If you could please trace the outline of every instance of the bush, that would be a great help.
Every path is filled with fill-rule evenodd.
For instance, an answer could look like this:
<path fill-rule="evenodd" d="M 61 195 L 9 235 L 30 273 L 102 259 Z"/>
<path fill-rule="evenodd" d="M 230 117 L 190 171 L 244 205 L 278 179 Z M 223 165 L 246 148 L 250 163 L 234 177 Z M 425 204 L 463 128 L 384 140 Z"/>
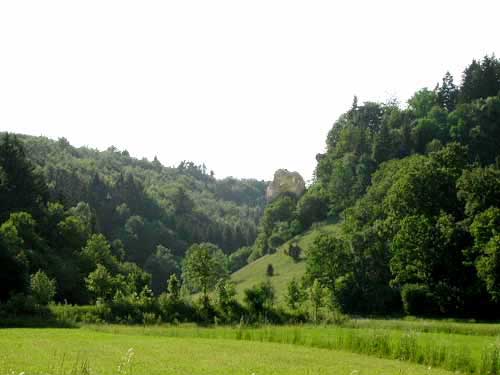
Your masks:
<path fill-rule="evenodd" d="M 274 276 L 274 268 L 272 264 L 268 264 L 266 271 L 266 275 L 269 277 L 270 277 Z"/>
<path fill-rule="evenodd" d="M 246 305 L 249 311 L 253 318 L 258 320 L 263 318 L 263 315 L 267 315 L 267 313 L 271 311 L 275 298 L 275 294 L 274 290 L 272 286 L 269 282 L 263 282 L 251 288 L 245 290 L 244 293 L 245 294 L 244 299 Z"/>
<path fill-rule="evenodd" d="M 223 323 L 238 323 L 245 314 L 243 307 L 237 302 L 236 298 L 236 292 L 234 283 L 229 280 L 220 280 L 216 287 L 216 308 L 218 316 L 220 317 Z"/>
<path fill-rule="evenodd" d="M 32 296 L 27 296 L 23 294 L 15 294 L 4 304 L 2 306 L 2 310 L 4 314 L 8 316 L 29 315 L 37 315 L 44 314 L 48 310 L 42 306 L 38 305 L 34 297 Z"/>
<path fill-rule="evenodd" d="M 183 299 L 172 298 L 172 296 L 166 293 L 162 293 L 158 298 L 158 307 L 159 311 L 162 321 L 172 323 L 183 321 L 187 322 L 188 321 L 197 321 L 198 319 L 197 313 L 193 306 L 187 303 Z"/>
<path fill-rule="evenodd" d="M 38 272 L 31 276 L 31 280 L 30 285 L 31 293 L 33 297 L 37 304 L 42 305 L 47 305 L 52 302 L 56 293 L 56 285 L 55 280 L 49 278 L 44 272 L 39 270 Z"/>
<path fill-rule="evenodd" d="M 437 314 L 439 310 L 437 304 L 436 299 L 434 295 L 427 286 L 418 284 L 407 284 L 402 287 L 401 294 L 405 313 L 412 315 L 428 316 Z"/>
<path fill-rule="evenodd" d="M 242 247 L 230 255 L 229 256 L 228 261 L 229 259 L 229 268 L 230 272 L 234 272 L 242 268 L 246 265 L 248 264 L 248 259 L 252 253 L 253 249 L 252 247 Z"/>
<path fill-rule="evenodd" d="M 275 249 L 282 245 L 286 240 L 286 238 L 283 238 L 282 234 L 280 233 L 273 233 L 270 237 L 268 241 L 268 247 L 271 249 Z"/>
<path fill-rule="evenodd" d="M 117 292 L 112 301 L 109 305 L 111 309 L 112 318 L 118 322 L 135 323 L 144 323 L 144 314 L 149 313 L 157 313 L 159 312 L 157 304 L 150 289 L 146 288 L 139 294 L 135 293 L 125 294 L 121 292 Z"/>
<path fill-rule="evenodd" d="M 213 322 L 218 318 L 216 309 L 211 302 L 209 296 L 202 296 L 196 301 L 195 306 L 197 313 L 198 319 L 200 323 L 209 324 Z"/>
<path fill-rule="evenodd" d="M 289 256 L 296 262 L 298 262 L 302 253 L 302 248 L 296 243 L 290 243 L 288 247 L 285 251 L 285 254 Z"/>
<path fill-rule="evenodd" d="M 108 305 L 100 303 L 96 305 L 86 305 L 82 306 L 78 305 L 60 304 L 50 306 L 50 309 L 56 320 L 68 323 L 82 323 L 93 324 L 97 323 L 110 322 L 112 321 L 111 310 Z"/>

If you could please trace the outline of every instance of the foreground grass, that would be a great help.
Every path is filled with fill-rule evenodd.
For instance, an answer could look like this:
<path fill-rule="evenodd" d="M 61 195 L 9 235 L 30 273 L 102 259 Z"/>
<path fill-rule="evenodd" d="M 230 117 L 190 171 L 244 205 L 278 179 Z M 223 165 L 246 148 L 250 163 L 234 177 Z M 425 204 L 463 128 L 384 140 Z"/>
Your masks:
<path fill-rule="evenodd" d="M 407 331 L 435 333 L 444 333 L 466 335 L 491 336 L 500 336 L 500 323 L 482 323 L 447 320 L 437 320 L 409 318 L 403 319 L 351 319 L 342 324 L 344 327 L 365 329 L 386 329 Z"/>
<path fill-rule="evenodd" d="M 272 264 L 274 269 L 274 276 L 270 278 L 271 283 L 275 289 L 277 301 L 282 303 L 287 291 L 287 284 L 294 278 L 298 280 L 304 275 L 306 267 L 305 257 L 303 253 L 300 261 L 296 262 L 290 257 L 285 254 L 285 249 L 289 243 L 285 243 L 273 254 L 264 256 L 251 263 L 232 274 L 231 279 L 235 282 L 236 286 L 237 298 L 242 301 L 244 290 L 268 279 L 266 272 L 268 264 Z M 335 233 L 340 230 L 340 224 L 324 224 L 308 231 L 296 239 L 300 247 L 306 252 L 308 248 L 312 245 L 314 238 L 320 233 Z"/>
<path fill-rule="evenodd" d="M 318 327 L 314 326 L 271 326 L 256 328 L 221 327 L 213 328 L 204 328 L 190 325 L 176 326 L 161 326 L 141 327 L 104 325 L 105 326 L 89 326 L 90 329 L 116 334 L 173 337 L 181 337 L 225 339 L 291 344 L 309 347 L 348 351 L 361 354 L 401 361 L 406 361 L 433 367 L 439 367 L 464 373 L 487 374 L 500 374 L 500 343 L 497 338 L 489 336 L 477 336 L 436 333 L 408 332 L 399 330 L 346 328 L 333 326 Z"/>
<path fill-rule="evenodd" d="M 174 374 L 178 375 L 217 374 L 245 375 L 260 374 L 288 374 L 293 375 L 306 374 L 389 375 L 452 374 L 446 371 L 390 360 L 381 359 L 344 352 L 282 344 L 216 339 L 165 337 L 154 335 L 147 335 L 139 328 L 122 327 L 121 334 L 112 334 L 111 330 L 119 330 L 119 327 L 109 327 L 106 333 L 84 328 L 78 329 L 8 329 L 0 330 L 0 375 L 18 374 L 22 371 L 27 375 L 49 374 L 56 375 L 65 374 L 80 375 L 86 372 L 70 372 L 76 362 L 84 363 L 88 361 L 92 374 L 130 374 L 137 375 Z M 133 347 L 134 357 L 130 366 L 118 368 L 121 358 Z"/>

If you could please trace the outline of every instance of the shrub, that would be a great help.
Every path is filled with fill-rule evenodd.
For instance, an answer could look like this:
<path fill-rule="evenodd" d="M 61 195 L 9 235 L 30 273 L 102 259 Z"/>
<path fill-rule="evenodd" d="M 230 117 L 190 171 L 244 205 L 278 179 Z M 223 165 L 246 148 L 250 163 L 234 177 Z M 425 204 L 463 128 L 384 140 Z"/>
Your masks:
<path fill-rule="evenodd" d="M 30 285 L 31 293 L 37 304 L 45 306 L 49 304 L 53 299 L 56 293 L 56 285 L 55 280 L 49 278 L 44 272 L 39 270 L 38 272 L 31 276 L 31 280 Z"/>
<path fill-rule="evenodd" d="M 19 293 L 12 296 L 2 307 L 2 309 L 6 315 L 12 316 L 23 315 L 33 315 L 44 311 L 40 307 L 42 306 L 37 305 L 35 298 L 32 296 L 28 296 Z"/>
<path fill-rule="evenodd" d="M 275 249 L 280 246 L 286 241 L 280 233 L 273 233 L 270 237 L 268 241 L 268 247 L 271 249 Z"/>
<path fill-rule="evenodd" d="M 212 304 L 208 295 L 202 295 L 196 302 L 195 306 L 197 313 L 198 319 L 201 323 L 205 323 L 205 324 L 209 323 L 214 322 L 215 318 L 217 318 L 217 312 L 215 308 Z"/>
<path fill-rule="evenodd" d="M 274 268 L 272 264 L 268 264 L 266 271 L 266 275 L 269 277 L 270 277 L 274 276 Z"/>
<path fill-rule="evenodd" d="M 229 263 L 229 268 L 230 272 L 234 272 L 242 268 L 247 264 L 248 264 L 248 259 L 252 253 L 253 249 L 252 247 L 242 247 L 230 255 L 229 255 L 228 259 Z"/>
<path fill-rule="evenodd" d="M 110 306 L 100 303 L 95 305 L 84 305 L 84 306 L 64 304 L 53 305 L 49 308 L 57 321 L 69 323 L 83 323 L 92 324 L 112 321 Z"/>
<path fill-rule="evenodd" d="M 249 311 L 253 318 L 257 319 L 261 319 L 263 314 L 271 310 L 274 303 L 275 295 L 274 290 L 272 286 L 269 282 L 263 282 L 251 288 L 245 290 L 244 293 L 245 294 L 244 299 L 246 305 Z"/>
<path fill-rule="evenodd" d="M 295 278 L 294 278 L 288 283 L 287 288 L 286 303 L 291 310 L 294 311 L 298 309 L 304 301 L 306 297 L 306 294 L 303 288 L 299 284 Z"/>
<path fill-rule="evenodd" d="M 143 323 L 144 319 L 144 314 L 149 313 L 158 313 L 158 307 L 150 289 L 146 288 L 139 294 L 135 293 L 125 294 L 120 291 L 116 293 L 113 299 L 110 303 L 111 313 L 114 319 L 119 322 L 136 323 Z"/>
<path fill-rule="evenodd" d="M 427 286 L 418 284 L 405 284 L 402 289 L 401 294 L 404 310 L 407 314 L 414 315 L 434 315 L 438 313 L 436 298 Z"/>
<path fill-rule="evenodd" d="M 158 307 L 159 311 L 162 321 L 172 323 L 182 321 L 194 321 L 198 320 L 197 312 L 193 306 L 187 303 L 181 299 L 173 299 L 168 293 L 162 293 L 158 298 Z"/>
<path fill-rule="evenodd" d="M 298 262 L 302 253 L 302 250 L 300 246 L 299 247 L 297 243 L 291 243 L 285 251 L 285 254 L 289 256 L 296 262 Z"/>

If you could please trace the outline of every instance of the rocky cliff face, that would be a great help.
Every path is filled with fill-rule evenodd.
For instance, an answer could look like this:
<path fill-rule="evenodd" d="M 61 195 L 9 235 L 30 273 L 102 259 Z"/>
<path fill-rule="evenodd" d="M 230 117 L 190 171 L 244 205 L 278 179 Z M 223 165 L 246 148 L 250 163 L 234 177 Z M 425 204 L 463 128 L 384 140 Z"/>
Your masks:
<path fill-rule="evenodd" d="M 304 193 L 305 189 L 305 184 L 304 180 L 301 175 L 297 172 L 291 172 L 285 169 L 280 169 L 275 172 L 273 180 L 267 188 L 266 195 L 267 200 L 271 201 L 281 194 L 286 193 L 291 193 L 299 197 Z"/>

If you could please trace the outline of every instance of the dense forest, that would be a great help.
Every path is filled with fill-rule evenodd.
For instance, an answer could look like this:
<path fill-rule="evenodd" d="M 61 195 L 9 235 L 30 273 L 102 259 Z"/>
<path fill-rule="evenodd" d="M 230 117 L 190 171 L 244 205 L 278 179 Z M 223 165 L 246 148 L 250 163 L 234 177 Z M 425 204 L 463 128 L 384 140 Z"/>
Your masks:
<path fill-rule="evenodd" d="M 329 219 L 342 220 L 342 236 L 320 235 L 307 255 L 307 276 L 310 282 L 316 280 L 331 293 L 333 303 L 344 312 L 362 314 L 398 313 L 403 309 L 410 314 L 498 317 L 500 303 L 500 61 L 493 56 L 487 56 L 479 61 L 473 61 L 464 71 L 461 84 L 456 84 L 448 72 L 434 89 L 423 89 L 416 92 L 404 108 L 395 102 L 383 103 L 366 102 L 360 105 L 355 97 L 351 108 L 338 119 L 328 134 L 326 152 L 318 155 L 314 182 L 299 200 L 283 195 L 267 207 L 264 213 L 254 251 L 258 255 L 267 253 L 318 221 Z"/>
<path fill-rule="evenodd" d="M 149 283 L 156 294 L 166 289 L 166 281 L 172 273 L 180 276 L 181 262 L 189 245 L 201 242 L 210 242 L 219 246 L 227 255 L 254 242 L 258 223 L 265 204 L 265 181 L 229 179 L 217 179 L 203 167 L 184 161 L 177 167 L 165 167 L 156 158 L 152 161 L 135 159 L 126 151 L 118 151 L 114 146 L 102 152 L 84 147 L 74 148 L 63 138 L 55 141 L 42 137 L 2 134 L 0 140 L 0 256 L 0 301 L 15 293 L 25 291 L 31 274 L 43 270 L 58 283 L 56 300 L 74 303 L 89 303 L 89 297 L 84 284 L 84 278 L 100 264 L 113 273 L 127 278 L 137 278 L 138 290 Z"/>
<path fill-rule="evenodd" d="M 138 160 L 112 147 L 104 151 L 73 147 L 64 139 L 53 141 L 42 137 L 2 134 L 0 140 L 0 302 L 31 295 L 42 304 L 54 299 L 79 304 L 98 302 L 108 303 L 117 317 L 130 316 L 130 305 L 138 309 L 137 315 L 161 311 L 164 319 L 189 318 L 189 303 L 180 302 L 181 290 L 201 293 L 197 319 L 211 320 L 218 317 L 237 322 L 244 315 L 268 319 L 272 316 L 273 290 L 268 282 L 245 291 L 245 309 L 238 303 L 228 275 L 248 262 L 270 253 L 318 223 L 326 220 L 340 223 L 340 234 L 319 234 L 306 253 L 307 271 L 303 280 L 289 284 L 288 313 L 293 313 L 308 295 L 317 321 L 319 307 L 326 304 L 333 310 L 351 314 L 401 314 L 459 316 L 483 318 L 497 317 L 500 306 L 500 59 L 488 56 L 467 66 L 458 84 L 448 72 L 433 89 L 419 89 L 403 107 L 394 101 L 358 103 L 356 96 L 350 109 L 339 117 L 326 138 L 326 151 L 318 155 L 314 179 L 303 195 L 281 194 L 265 205 L 266 182 L 253 180 L 217 179 L 203 167 L 185 161 L 175 168 L 164 167 L 158 160 Z M 212 306 L 211 292 L 216 290 L 217 310 Z M 290 246 L 290 256 L 302 250 Z"/>

